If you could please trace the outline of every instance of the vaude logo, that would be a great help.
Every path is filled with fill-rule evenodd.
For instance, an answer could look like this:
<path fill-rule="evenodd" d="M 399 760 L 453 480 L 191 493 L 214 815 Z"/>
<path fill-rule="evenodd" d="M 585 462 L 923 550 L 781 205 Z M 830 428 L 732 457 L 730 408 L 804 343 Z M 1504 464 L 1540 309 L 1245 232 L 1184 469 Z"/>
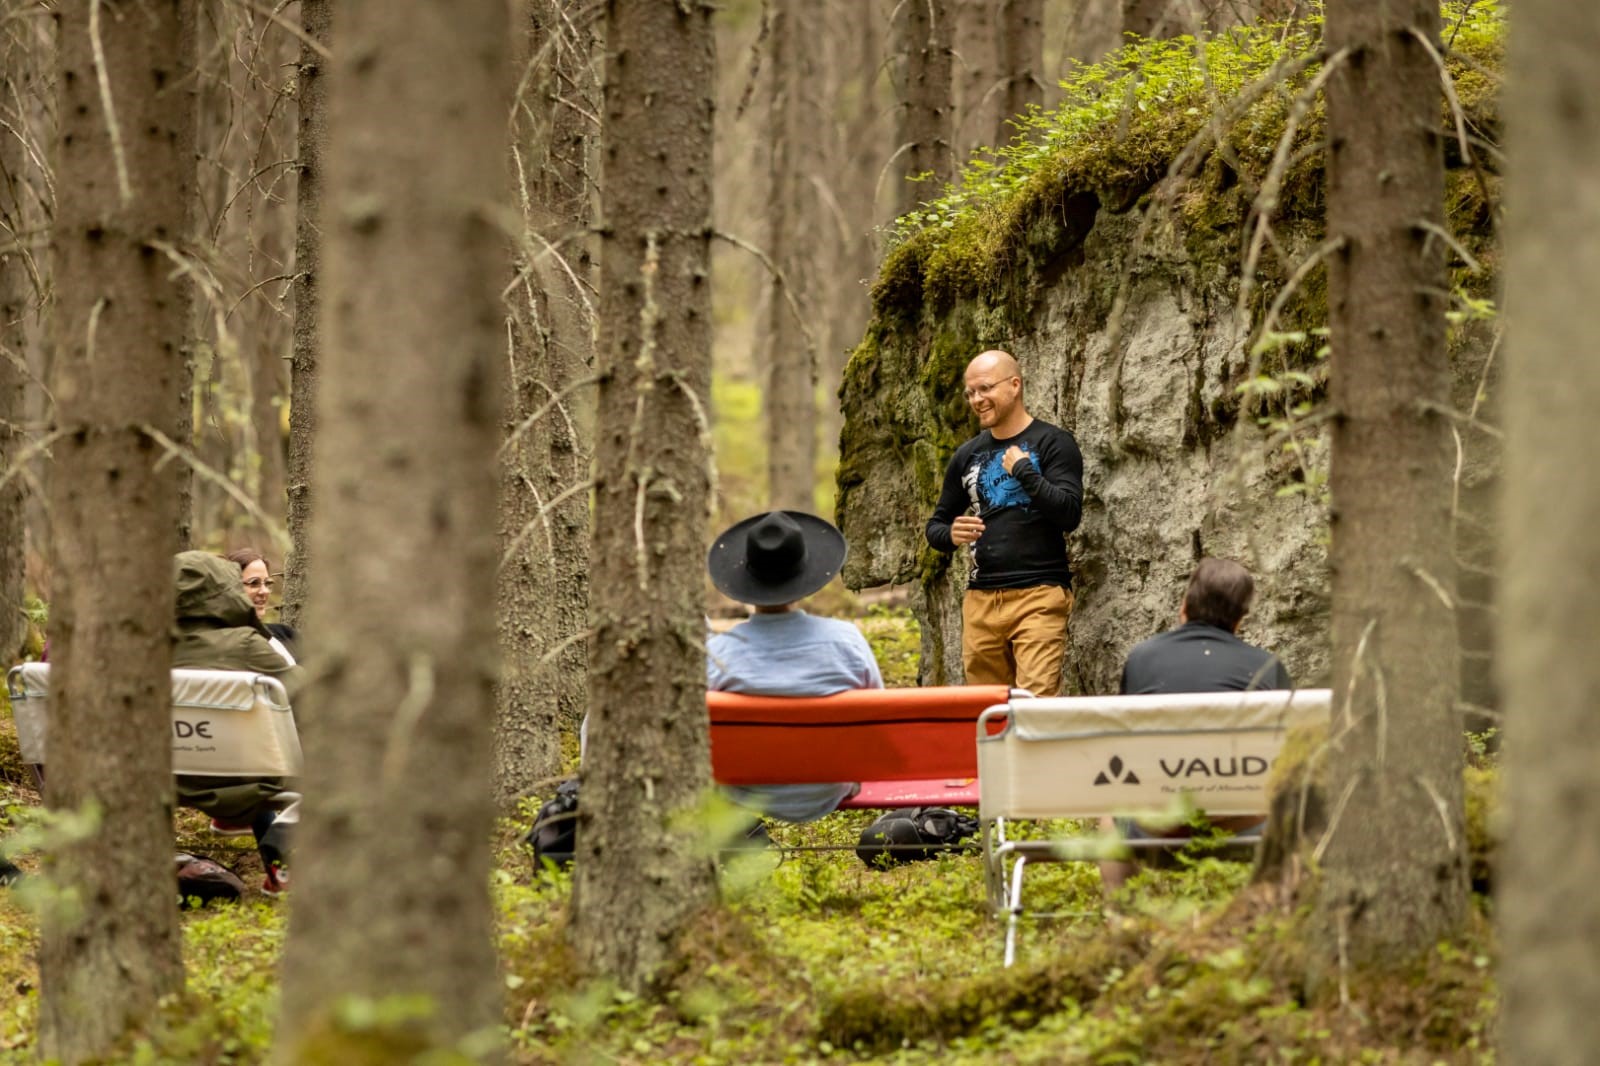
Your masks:
<path fill-rule="evenodd" d="M 1253 777 L 1265 774 L 1270 767 L 1270 761 L 1260 756 L 1249 755 L 1242 757 L 1231 757 L 1158 759 L 1159 766 L 1167 779 L 1187 779 L 1195 777 Z M 1093 784 L 1099 786 L 1117 783 L 1135 785 L 1142 783 L 1135 771 L 1113 754 L 1106 769 L 1098 772 Z"/>
<path fill-rule="evenodd" d="M 173 722 L 175 736 L 180 739 L 187 739 L 197 737 L 208 739 L 213 739 L 210 730 L 211 723 L 207 721 L 201 721 L 193 724 L 179 720 Z"/>
<path fill-rule="evenodd" d="M 1117 782 L 1133 785 L 1139 784 L 1140 780 L 1131 768 L 1127 768 L 1124 774 L 1124 765 L 1120 757 L 1113 755 L 1108 763 L 1109 777 L 1107 771 L 1103 770 L 1097 775 L 1094 782 L 1096 786 L 1107 785 Z"/>

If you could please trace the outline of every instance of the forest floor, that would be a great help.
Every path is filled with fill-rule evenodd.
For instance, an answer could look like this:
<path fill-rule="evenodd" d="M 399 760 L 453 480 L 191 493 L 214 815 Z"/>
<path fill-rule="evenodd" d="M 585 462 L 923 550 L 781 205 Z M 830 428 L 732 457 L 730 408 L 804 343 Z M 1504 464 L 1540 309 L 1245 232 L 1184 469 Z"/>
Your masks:
<path fill-rule="evenodd" d="M 1398 976 L 1346 974 L 1309 986 L 1309 945 L 1294 898 L 1271 886 L 1249 886 L 1250 866 L 1197 856 L 1171 871 L 1145 871 L 1112 899 L 1103 898 L 1096 866 L 1085 861 L 1036 867 L 1030 875 L 1029 898 L 1067 916 L 1024 924 L 1017 966 L 1002 967 L 1002 925 L 987 913 L 980 862 L 969 852 L 884 870 L 868 869 L 851 851 L 759 852 L 723 867 L 723 907 L 708 917 L 658 1002 L 635 998 L 605 984 L 575 982 L 563 935 L 571 885 L 566 873 L 536 870 L 521 841 L 535 804 L 500 822 L 492 887 L 498 910 L 509 1058 L 516 1063 L 785 1063 L 875 1061 L 899 1063 L 1491 1063 L 1496 1004 L 1487 900 L 1479 899 L 1470 931 Z M 215 857 L 240 873 L 252 890 L 241 903 L 186 911 L 183 920 L 188 982 L 183 998 L 155 1019 L 122 1061 L 144 1063 L 258 1063 L 268 1056 L 277 1001 L 276 964 L 293 902 L 259 895 L 260 870 L 248 841 L 211 836 L 199 814 L 185 811 L 180 814 L 176 848 Z M 0 1063 L 35 1061 L 36 924 L 27 887 L 0 891 L 0 990 Z M 899 611 L 877 609 L 861 620 L 892 683 L 915 683 L 915 631 Z M 9 834 L 39 805 L 18 757 L 9 715 L 0 716 L 0 834 Z M 854 845 L 870 812 L 841 812 L 809 826 L 782 826 L 772 834 L 783 845 Z M 1062 822 L 1043 831 L 1080 834 L 1085 828 Z M 445 1054 L 429 1062 L 472 1061 Z"/>

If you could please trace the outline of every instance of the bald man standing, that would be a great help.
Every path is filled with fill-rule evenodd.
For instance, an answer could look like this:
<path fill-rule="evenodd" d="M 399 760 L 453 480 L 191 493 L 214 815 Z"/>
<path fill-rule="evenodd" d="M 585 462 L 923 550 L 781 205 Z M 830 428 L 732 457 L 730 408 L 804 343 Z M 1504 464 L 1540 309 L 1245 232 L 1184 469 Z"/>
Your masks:
<path fill-rule="evenodd" d="M 946 553 L 967 547 L 975 562 L 963 604 L 963 658 L 967 684 L 1008 684 L 1045 696 L 1059 695 L 1067 626 L 1074 600 L 1065 537 L 1080 524 L 1082 493 L 1082 455 L 1071 433 L 1030 416 L 1023 404 L 1023 382 L 1017 362 L 1007 351 L 989 350 L 975 357 L 965 371 L 965 395 L 983 430 L 957 449 L 947 469 L 941 496 L 924 534 L 931 547 Z"/>

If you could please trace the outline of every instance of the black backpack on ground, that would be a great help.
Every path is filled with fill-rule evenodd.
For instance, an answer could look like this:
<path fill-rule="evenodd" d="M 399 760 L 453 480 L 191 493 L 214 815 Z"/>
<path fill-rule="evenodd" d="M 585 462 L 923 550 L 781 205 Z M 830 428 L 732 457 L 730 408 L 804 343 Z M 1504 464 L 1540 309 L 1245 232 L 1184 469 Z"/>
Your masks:
<path fill-rule="evenodd" d="M 555 796 L 540 807 L 533 825 L 524 841 L 533 850 L 536 865 L 542 867 L 542 860 L 547 859 L 562 869 L 571 864 L 576 847 L 579 783 L 575 778 L 562 782 L 558 787 Z"/>
<path fill-rule="evenodd" d="M 863 830 L 855 853 L 868 866 L 883 867 L 930 859 L 942 852 L 957 850 L 965 840 L 976 834 L 979 828 L 977 820 L 950 809 L 938 806 L 886 812 Z"/>
<path fill-rule="evenodd" d="M 202 907 L 214 900 L 237 901 L 245 891 L 245 885 L 237 875 L 212 858 L 178 852 L 175 859 L 178 897 L 182 907 L 197 899 Z"/>

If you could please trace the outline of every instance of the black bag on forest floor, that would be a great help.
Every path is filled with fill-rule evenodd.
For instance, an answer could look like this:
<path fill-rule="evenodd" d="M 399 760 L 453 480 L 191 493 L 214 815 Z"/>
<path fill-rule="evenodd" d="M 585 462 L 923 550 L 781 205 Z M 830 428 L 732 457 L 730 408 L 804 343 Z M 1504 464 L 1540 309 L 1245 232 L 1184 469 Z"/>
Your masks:
<path fill-rule="evenodd" d="M 879 868 L 934 858 L 939 853 L 958 849 L 963 841 L 977 833 L 979 826 L 977 820 L 947 808 L 925 807 L 887 812 L 863 830 L 855 853 L 866 865 Z"/>
<path fill-rule="evenodd" d="M 241 879 L 226 867 L 209 857 L 178 853 L 175 858 L 178 896 L 180 905 L 188 905 L 191 900 L 199 900 L 202 907 L 214 900 L 236 901 L 242 896 L 246 887 Z"/>
<path fill-rule="evenodd" d="M 577 779 L 570 779 L 559 784 L 555 796 L 540 807 L 533 825 L 524 841 L 533 850 L 536 864 L 542 868 L 541 860 L 548 859 L 558 867 L 565 868 L 571 864 L 576 847 L 579 783 Z"/>

